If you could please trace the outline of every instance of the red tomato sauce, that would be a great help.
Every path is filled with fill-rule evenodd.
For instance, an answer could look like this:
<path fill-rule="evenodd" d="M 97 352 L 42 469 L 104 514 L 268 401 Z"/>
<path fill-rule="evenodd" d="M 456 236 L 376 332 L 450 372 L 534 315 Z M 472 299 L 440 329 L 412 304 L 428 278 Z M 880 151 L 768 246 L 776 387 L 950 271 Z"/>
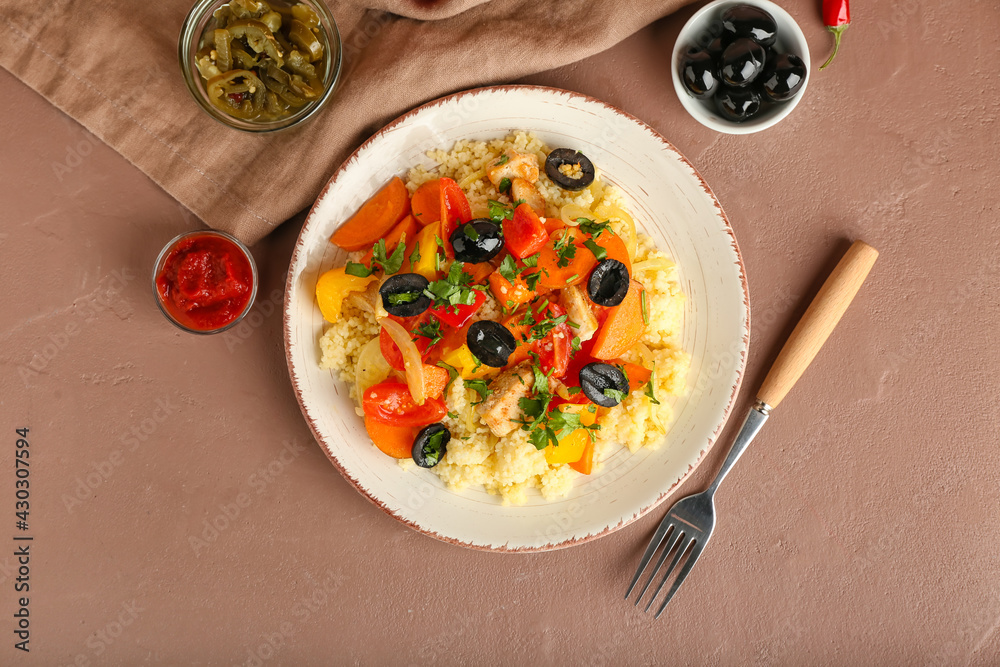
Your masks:
<path fill-rule="evenodd" d="M 253 291 L 253 270 L 249 261 L 239 246 L 225 238 L 212 235 L 186 237 L 175 245 L 166 258 L 156 280 L 158 295 L 167 311 L 182 325 L 200 331 L 210 331 L 224 327 L 240 317 L 250 301 Z"/>

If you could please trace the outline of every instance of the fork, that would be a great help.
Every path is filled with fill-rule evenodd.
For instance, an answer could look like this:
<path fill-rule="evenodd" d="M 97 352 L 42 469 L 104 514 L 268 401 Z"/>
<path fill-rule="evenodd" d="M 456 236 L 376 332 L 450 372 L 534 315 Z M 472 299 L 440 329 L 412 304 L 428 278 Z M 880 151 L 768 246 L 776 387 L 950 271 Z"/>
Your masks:
<path fill-rule="evenodd" d="M 657 551 L 659 556 L 652 571 L 635 600 L 636 607 L 656 579 L 668 557 L 672 557 L 644 608 L 647 613 L 679 564 L 684 561 L 654 617 L 659 617 L 698 561 L 714 531 L 716 523 L 714 496 L 717 489 L 767 420 L 772 409 L 778 405 L 809 365 L 839 321 L 862 285 L 878 256 L 877 250 L 859 240 L 853 243 L 820 289 L 784 345 L 764 380 L 753 404 L 719 472 L 705 491 L 681 499 L 671 508 L 658 527 L 645 551 L 625 596 L 627 601 Z"/>

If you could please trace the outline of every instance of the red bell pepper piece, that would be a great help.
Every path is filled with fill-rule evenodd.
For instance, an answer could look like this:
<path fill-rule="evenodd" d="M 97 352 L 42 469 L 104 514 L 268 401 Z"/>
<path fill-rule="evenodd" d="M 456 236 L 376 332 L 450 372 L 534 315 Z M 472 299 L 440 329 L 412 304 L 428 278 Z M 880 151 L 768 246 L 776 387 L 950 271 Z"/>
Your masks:
<path fill-rule="evenodd" d="M 440 178 L 441 220 L 442 233 L 446 256 L 454 259 L 454 250 L 450 242 L 450 237 L 454 230 L 472 219 L 471 207 L 465 194 L 455 181 L 449 178 Z"/>
<path fill-rule="evenodd" d="M 506 248 L 517 258 L 523 259 L 539 252 L 549 239 L 549 235 L 539 217 L 529 205 L 525 203 L 515 207 L 512 219 L 503 221 L 503 230 Z"/>
<path fill-rule="evenodd" d="M 440 421 L 447 413 L 447 407 L 443 400 L 435 398 L 426 399 L 423 405 L 417 405 L 413 400 L 406 383 L 386 381 L 371 387 L 364 392 L 362 406 L 366 418 L 392 426 L 420 427 Z"/>
<path fill-rule="evenodd" d="M 476 311 L 482 306 L 486 299 L 486 295 L 484 291 L 478 290 L 473 290 L 475 297 L 474 303 L 467 305 L 462 304 L 443 306 L 429 309 L 429 313 L 437 319 L 443 324 L 456 328 L 460 328 L 464 326 Z"/>
<path fill-rule="evenodd" d="M 380 349 L 384 358 L 391 368 L 400 371 L 404 371 L 404 361 L 402 353 L 385 328 L 381 328 L 379 337 Z M 413 334 L 425 319 L 425 314 L 414 317 L 400 317 L 389 315 L 390 318 L 400 323 L 406 330 L 411 332 L 411 338 L 423 358 L 432 342 L 429 338 Z"/>

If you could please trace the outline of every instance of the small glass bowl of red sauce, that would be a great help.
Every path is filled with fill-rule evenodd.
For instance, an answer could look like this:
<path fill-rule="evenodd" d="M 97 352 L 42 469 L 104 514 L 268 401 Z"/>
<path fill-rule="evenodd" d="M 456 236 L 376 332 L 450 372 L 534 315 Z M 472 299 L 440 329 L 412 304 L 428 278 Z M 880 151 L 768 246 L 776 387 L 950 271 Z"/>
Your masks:
<path fill-rule="evenodd" d="M 152 285 L 158 306 L 167 319 L 184 331 L 196 334 L 212 334 L 224 331 L 238 324 L 249 311 L 254 301 L 258 286 L 258 274 L 253 258 L 246 246 L 229 234 L 217 231 L 196 231 L 180 235 L 170 241 L 159 254 L 154 267 Z"/>

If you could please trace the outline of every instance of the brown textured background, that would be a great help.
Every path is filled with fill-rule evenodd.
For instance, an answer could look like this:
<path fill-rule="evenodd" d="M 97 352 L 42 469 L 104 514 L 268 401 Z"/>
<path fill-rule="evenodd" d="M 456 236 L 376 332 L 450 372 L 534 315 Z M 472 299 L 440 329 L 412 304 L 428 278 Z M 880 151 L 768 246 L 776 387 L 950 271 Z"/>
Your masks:
<path fill-rule="evenodd" d="M 817 285 L 853 237 L 863 237 L 883 252 L 870 279 L 814 365 L 774 416 L 720 491 L 717 535 L 664 618 L 655 623 L 620 600 L 639 553 L 664 510 L 595 543 L 549 554 L 505 556 L 464 551 L 423 537 L 389 518 L 352 490 L 311 441 L 288 383 L 280 335 L 279 293 L 301 216 L 253 248 L 263 275 L 256 316 L 236 335 L 201 338 L 179 333 L 164 321 L 152 302 L 147 271 L 163 242 L 199 223 L 130 165 L 5 72 L 0 71 L 0 285 L 0 517 L 0 543 L 12 545 L 14 428 L 30 426 L 32 477 L 32 664 L 242 664 L 262 655 L 264 664 L 645 664 L 996 665 L 1000 659 L 1000 359 L 995 340 L 1000 317 L 1000 242 L 996 231 L 998 130 L 995 69 L 1000 18 L 993 2 L 906 1 L 859 4 L 837 64 L 814 77 L 807 98 L 786 121 L 761 134 L 740 138 L 712 134 L 684 114 L 669 84 L 668 54 L 689 7 L 591 60 L 530 78 L 530 82 L 574 89 L 618 105 L 662 131 L 701 170 L 728 211 L 744 254 L 751 288 L 753 330 L 746 391 L 752 391 Z M 0 664 L 24 659 L 13 647 L 13 546 L 0 546 Z M 783 2 L 802 25 L 819 64 L 828 43 L 813 0 Z M 246 505 L 210 543 L 192 546 L 192 539 L 237 501 Z M 681 492 L 699 489 L 723 455 L 720 447 Z"/>

